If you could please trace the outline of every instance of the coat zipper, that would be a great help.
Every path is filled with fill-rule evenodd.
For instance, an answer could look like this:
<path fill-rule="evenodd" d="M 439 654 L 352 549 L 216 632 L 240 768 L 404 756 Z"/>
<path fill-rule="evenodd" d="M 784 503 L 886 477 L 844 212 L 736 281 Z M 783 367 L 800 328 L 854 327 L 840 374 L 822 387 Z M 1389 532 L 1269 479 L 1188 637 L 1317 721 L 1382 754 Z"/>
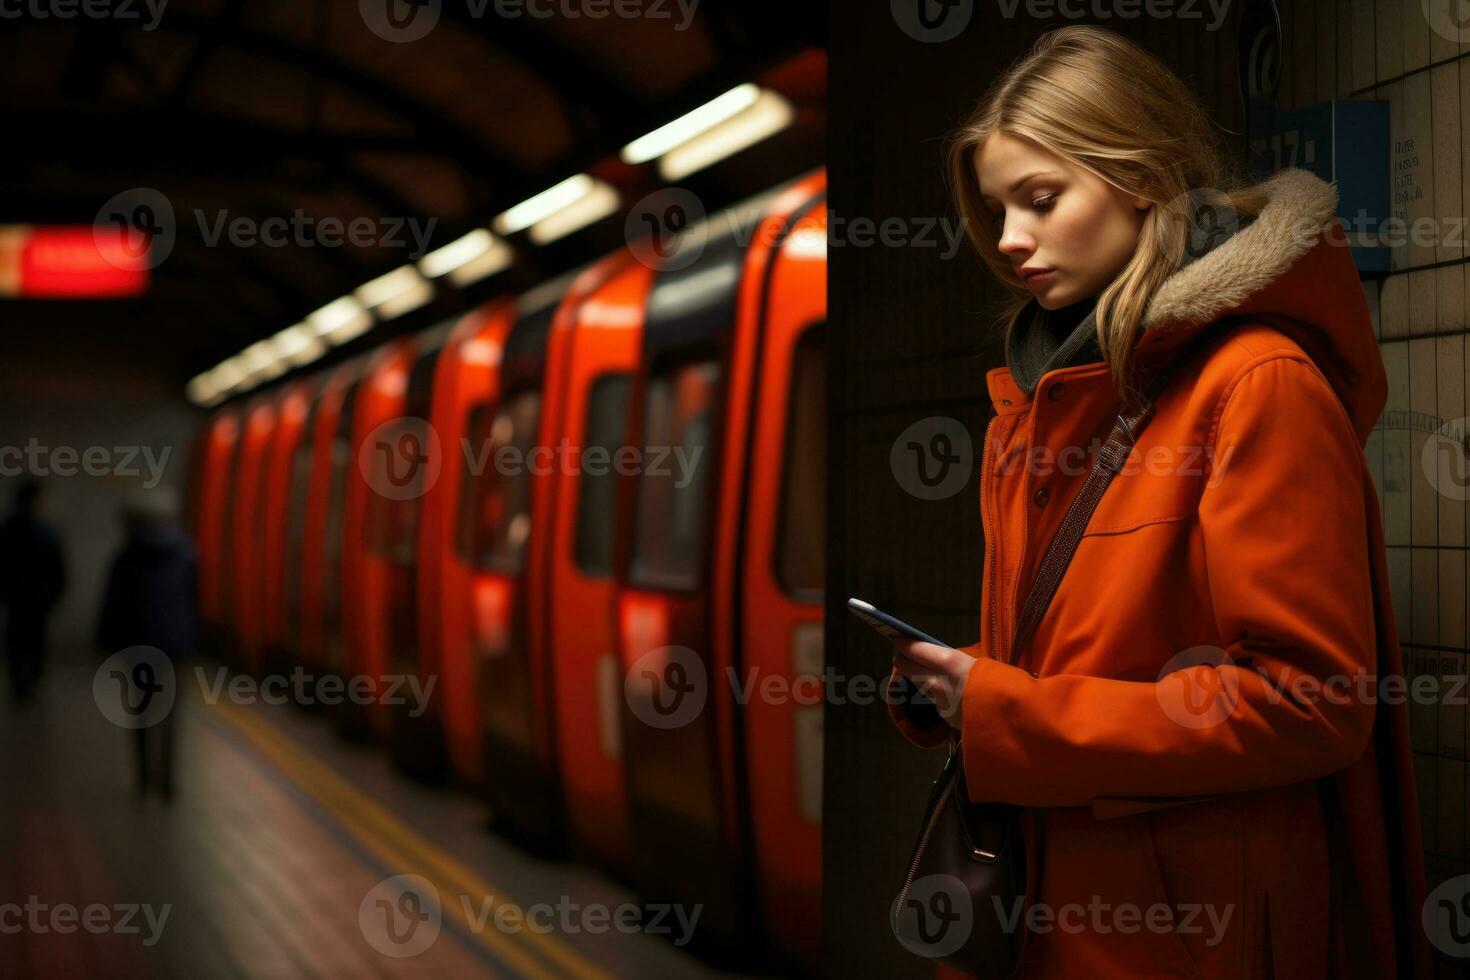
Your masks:
<path fill-rule="evenodd" d="M 988 611 L 990 656 L 996 656 L 994 640 L 997 632 L 996 611 L 996 557 L 997 545 L 991 525 L 991 510 L 989 492 L 993 487 L 988 463 L 991 444 L 991 433 L 1000 417 L 996 415 L 987 426 L 982 447 L 981 474 L 981 494 L 982 526 L 985 537 L 986 562 L 985 585 L 987 595 Z"/>

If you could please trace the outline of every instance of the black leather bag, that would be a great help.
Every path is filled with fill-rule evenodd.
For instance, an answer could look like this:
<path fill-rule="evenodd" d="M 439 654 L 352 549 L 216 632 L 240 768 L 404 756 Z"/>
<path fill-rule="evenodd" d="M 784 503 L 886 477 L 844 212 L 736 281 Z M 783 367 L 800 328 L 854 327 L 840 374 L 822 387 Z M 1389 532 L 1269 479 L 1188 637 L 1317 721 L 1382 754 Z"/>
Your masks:
<path fill-rule="evenodd" d="M 1025 853 L 1017 806 L 997 803 L 974 804 L 966 795 L 959 740 L 952 737 L 949 756 L 932 789 L 922 828 L 901 890 L 892 909 L 892 929 L 902 944 L 912 952 L 948 964 L 988 980 L 1005 980 L 1013 975 L 1025 940 L 1023 921 L 1026 874 Z"/>
<path fill-rule="evenodd" d="M 958 733 L 952 733 L 949 757 L 933 787 L 905 880 L 891 911 L 891 926 L 899 941 L 911 951 L 988 980 L 1006 980 L 1015 974 L 1025 943 L 1027 867 L 1018 806 L 1001 803 L 972 803 L 967 796 Z M 1116 473 L 1123 467 L 1141 429 L 1152 416 L 1154 403 L 1173 371 L 1159 372 L 1130 411 L 1120 412 L 1088 475 L 1049 544 L 1020 615 L 1009 662 L 1026 649 L 1061 580 L 1095 508 Z"/>

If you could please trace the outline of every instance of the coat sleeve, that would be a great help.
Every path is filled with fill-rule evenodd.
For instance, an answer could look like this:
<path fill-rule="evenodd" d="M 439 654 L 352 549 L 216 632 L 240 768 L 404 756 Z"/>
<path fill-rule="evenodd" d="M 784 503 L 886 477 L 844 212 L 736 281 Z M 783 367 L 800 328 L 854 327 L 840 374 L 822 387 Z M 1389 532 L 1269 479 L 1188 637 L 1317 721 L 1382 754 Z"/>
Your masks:
<path fill-rule="evenodd" d="M 1335 393 L 1311 364 L 1289 354 L 1264 360 L 1245 370 L 1221 398 L 1214 457 L 1220 467 L 1202 494 L 1198 518 L 1217 629 L 1222 645 L 1214 664 L 1198 662 L 1149 682 L 1069 675 L 1040 677 L 995 659 L 979 658 L 968 677 L 962 701 L 962 737 L 967 787 L 972 798 L 1038 806 L 1087 806 L 1120 798 L 1157 800 L 1263 788 L 1318 778 L 1348 766 L 1365 751 L 1371 734 L 1377 689 L 1363 680 L 1377 668 L 1363 480 L 1367 479 L 1361 446 Z M 1180 650 L 1159 649 L 1156 658 L 1162 670 Z"/>

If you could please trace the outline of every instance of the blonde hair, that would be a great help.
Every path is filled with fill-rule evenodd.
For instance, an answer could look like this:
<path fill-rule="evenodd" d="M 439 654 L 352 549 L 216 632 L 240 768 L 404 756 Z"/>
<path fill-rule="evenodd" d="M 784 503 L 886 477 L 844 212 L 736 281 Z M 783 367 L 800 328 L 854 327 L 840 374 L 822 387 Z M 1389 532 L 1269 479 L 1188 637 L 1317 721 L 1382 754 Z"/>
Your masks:
<path fill-rule="evenodd" d="M 1203 203 L 1231 208 L 1240 216 L 1256 216 L 1265 205 L 1265 192 L 1242 184 L 1227 164 L 1208 115 L 1188 87 L 1157 58 L 1119 34 L 1089 25 L 1073 25 L 1046 32 L 1023 58 L 996 79 L 949 141 L 948 165 L 951 190 L 971 244 L 1010 294 L 1001 316 L 1007 336 L 1030 298 L 1007 257 L 999 251 L 996 223 L 982 202 L 974 165 L 975 153 L 992 133 L 1001 132 L 1031 141 L 1127 193 L 1150 201 L 1133 258 L 1099 295 L 1096 306 L 1097 340 L 1121 397 L 1129 393 L 1134 349 L 1148 305 L 1157 287 L 1181 264 L 1191 233 L 1193 213 Z"/>

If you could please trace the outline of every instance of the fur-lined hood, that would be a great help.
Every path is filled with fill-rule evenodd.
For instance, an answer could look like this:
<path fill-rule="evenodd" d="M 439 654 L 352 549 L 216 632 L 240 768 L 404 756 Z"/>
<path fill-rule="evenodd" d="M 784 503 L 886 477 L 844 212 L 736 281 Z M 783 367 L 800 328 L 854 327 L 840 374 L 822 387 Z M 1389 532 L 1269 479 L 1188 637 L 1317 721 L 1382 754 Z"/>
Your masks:
<path fill-rule="evenodd" d="M 1281 171 L 1261 183 L 1269 198 L 1259 216 L 1218 246 L 1172 275 L 1160 286 L 1145 312 L 1140 357 L 1164 357 L 1201 331 L 1227 318 L 1265 319 L 1292 337 L 1316 363 L 1346 408 L 1361 441 L 1365 440 L 1387 401 L 1386 375 L 1363 291 L 1342 227 L 1335 217 L 1338 201 L 1337 189 L 1310 172 L 1295 168 Z"/>

